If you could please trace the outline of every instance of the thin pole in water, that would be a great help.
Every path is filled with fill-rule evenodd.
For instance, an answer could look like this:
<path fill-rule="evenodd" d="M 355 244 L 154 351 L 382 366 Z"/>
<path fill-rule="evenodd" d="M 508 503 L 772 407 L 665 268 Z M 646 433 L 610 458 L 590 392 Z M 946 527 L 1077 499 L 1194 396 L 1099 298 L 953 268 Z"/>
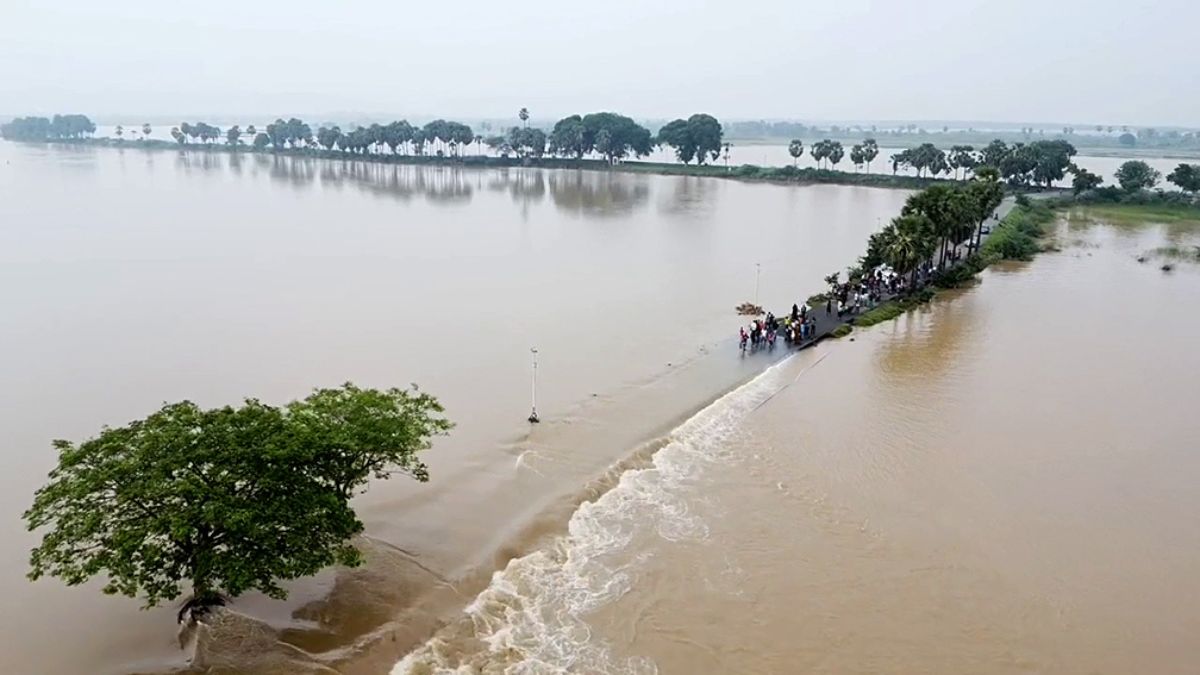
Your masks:
<path fill-rule="evenodd" d="M 756 282 L 754 300 L 754 305 L 757 307 L 759 304 L 759 292 L 761 267 L 760 263 L 756 263 Z"/>
<path fill-rule="evenodd" d="M 536 386 L 537 364 L 537 357 L 538 351 L 536 347 L 531 347 L 532 361 L 531 401 L 531 414 L 527 420 L 531 423 L 539 423 L 540 421 L 536 408 Z"/>

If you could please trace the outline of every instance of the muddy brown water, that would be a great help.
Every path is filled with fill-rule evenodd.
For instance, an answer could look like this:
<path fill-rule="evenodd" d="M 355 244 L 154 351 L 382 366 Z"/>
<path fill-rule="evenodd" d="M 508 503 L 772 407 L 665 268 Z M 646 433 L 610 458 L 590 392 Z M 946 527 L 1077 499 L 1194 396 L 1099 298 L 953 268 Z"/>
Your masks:
<path fill-rule="evenodd" d="M 567 535 L 508 565 L 457 621 L 399 664 L 392 672 L 781 673 L 1062 673 L 1193 673 L 1200 651 L 1194 637 L 1200 626 L 1200 530 L 1194 382 L 1200 370 L 1200 319 L 1187 309 L 1200 291 L 1200 265 L 1184 264 L 1168 274 L 1136 257 L 1161 245 L 1200 245 L 1196 225 L 1113 227 L 1073 220 L 1056 237 L 1064 251 L 988 270 L 979 285 L 944 295 L 925 308 L 782 362 L 671 430 L 651 463 L 623 475 L 617 486 L 572 515 Z"/>
<path fill-rule="evenodd" d="M 898 211 L 906 193 L 851 187 L 786 187 L 700 179 L 531 170 L 489 171 L 0 144 L 0 263 L 3 468 L 0 586 L 18 612 L 4 613 L 0 673 L 158 672 L 182 664 L 170 608 L 140 613 L 135 602 L 22 578 L 30 538 L 17 518 L 53 461 L 49 438 L 79 438 L 185 396 L 211 406 L 251 395 L 278 402 L 348 379 L 373 387 L 417 382 L 442 398 L 459 427 L 428 454 L 433 481 L 375 483 L 357 502 L 370 534 L 367 567 L 294 583 L 287 603 L 247 596 L 236 607 L 272 627 L 216 626 L 218 652 L 241 672 L 317 672 L 281 657 L 275 639 L 303 647 L 344 672 L 684 673 L 877 672 L 1186 672 L 1196 660 L 1198 537 L 1196 423 L 1188 416 L 1200 323 L 1184 310 L 1200 288 L 1200 272 L 1184 264 L 1168 275 L 1135 259 L 1143 250 L 1194 241 L 1189 227 L 1063 226 L 1060 253 L 987 272 L 981 285 L 944 296 L 926 309 L 786 360 L 782 351 L 737 357 L 731 308 L 754 295 L 756 262 L 762 303 L 781 308 L 821 287 L 821 277 L 855 258 L 869 233 Z M 546 422 L 529 433 L 529 346 L 540 348 L 539 409 Z"/>
<path fill-rule="evenodd" d="M 248 395 L 278 403 L 348 379 L 367 386 L 418 384 L 441 397 L 459 427 L 428 454 L 431 483 L 377 482 L 356 503 L 371 535 L 404 551 L 381 548 L 378 563 L 353 575 L 326 574 L 296 584 L 286 604 L 248 597 L 236 606 L 283 631 L 286 639 L 313 651 L 351 658 L 400 607 L 420 607 L 403 624 L 412 634 L 387 634 L 389 645 L 423 641 L 446 606 L 459 611 L 495 568 L 561 528 L 578 502 L 604 486 L 606 470 L 722 393 L 759 372 L 779 354 L 739 359 L 731 341 L 739 322 L 731 308 L 754 297 L 758 263 L 760 302 L 781 309 L 821 286 L 821 278 L 857 256 L 867 235 L 899 210 L 906 192 L 846 187 L 787 187 L 700 179 L 543 170 L 477 171 L 318 161 L 2 143 L 0 147 L 0 377 L 1 512 L 0 588 L 16 611 L 0 617 L 9 645 L 0 656 L 0 671 L 52 673 L 153 671 L 181 663 L 170 607 L 142 613 L 134 601 L 101 596 L 95 584 L 69 589 L 50 579 L 31 584 L 23 578 L 31 538 L 18 518 L 54 461 L 51 438 L 82 439 L 106 424 L 123 424 L 175 399 L 216 406 Z M 540 349 L 539 410 L 546 422 L 529 438 L 530 346 Z"/>

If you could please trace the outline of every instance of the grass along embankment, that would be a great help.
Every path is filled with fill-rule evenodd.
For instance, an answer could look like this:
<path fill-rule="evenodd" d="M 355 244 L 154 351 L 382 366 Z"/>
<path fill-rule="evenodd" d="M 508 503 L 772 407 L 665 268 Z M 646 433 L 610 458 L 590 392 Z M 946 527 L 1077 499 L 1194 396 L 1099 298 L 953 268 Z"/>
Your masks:
<path fill-rule="evenodd" d="M 1090 218 L 1097 218 L 1124 223 L 1139 223 L 1149 221 L 1164 223 L 1194 223 L 1200 225 L 1200 208 L 1182 203 L 1125 203 L 1111 204 L 1087 202 L 1071 202 L 1073 209 Z"/>

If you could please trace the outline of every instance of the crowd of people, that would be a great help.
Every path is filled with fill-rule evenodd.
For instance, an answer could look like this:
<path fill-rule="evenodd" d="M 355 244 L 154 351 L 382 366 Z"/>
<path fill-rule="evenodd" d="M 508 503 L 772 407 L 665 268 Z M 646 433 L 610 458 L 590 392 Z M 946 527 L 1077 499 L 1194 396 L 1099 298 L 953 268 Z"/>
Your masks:
<path fill-rule="evenodd" d="M 910 281 L 903 276 L 877 269 L 867 276 L 835 285 L 826 296 L 824 311 L 826 316 L 831 317 L 835 315 L 839 323 L 848 316 L 872 309 L 891 297 L 908 292 Z M 742 351 L 774 347 L 777 337 L 782 334 L 787 343 L 800 346 L 815 339 L 817 319 L 807 305 L 801 306 L 794 303 L 790 315 L 780 318 L 768 312 L 764 320 L 755 319 L 750 324 L 739 328 L 739 344 Z M 926 276 L 930 271 L 922 270 L 917 273 Z"/>
<path fill-rule="evenodd" d="M 740 347 L 744 352 L 748 349 L 755 350 L 763 346 L 773 348 L 778 337 L 781 333 L 787 343 L 797 345 L 815 338 L 816 318 L 811 314 L 806 306 L 802 308 L 794 304 L 790 315 L 782 318 L 777 317 L 772 313 L 768 312 L 764 320 L 755 319 L 748 327 L 744 326 L 740 328 Z"/>
<path fill-rule="evenodd" d="M 835 313 L 839 320 L 845 316 L 859 314 L 863 309 L 870 310 L 889 297 L 907 292 L 908 288 L 907 280 L 892 272 L 885 273 L 877 269 L 873 273 L 855 281 L 839 284 L 827 295 L 825 311 L 828 316 Z"/>

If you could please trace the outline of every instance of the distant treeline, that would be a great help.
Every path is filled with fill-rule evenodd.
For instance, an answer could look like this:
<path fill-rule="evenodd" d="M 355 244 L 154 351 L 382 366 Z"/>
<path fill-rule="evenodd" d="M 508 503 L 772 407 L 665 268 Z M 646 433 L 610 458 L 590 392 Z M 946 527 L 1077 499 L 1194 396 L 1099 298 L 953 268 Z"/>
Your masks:
<path fill-rule="evenodd" d="M 52 118 L 38 117 L 29 117 L 19 118 L 0 126 L 0 135 L 7 139 L 27 141 L 43 141 L 49 139 L 76 139 L 88 137 L 96 131 L 96 126 L 87 116 L 76 114 L 56 115 Z"/>
<path fill-rule="evenodd" d="M 233 147 L 247 145 L 257 151 L 314 148 L 360 155 L 388 153 L 396 155 L 460 157 L 474 145 L 478 154 L 485 145 L 500 157 L 539 158 L 545 155 L 580 158 L 595 154 L 612 163 L 630 157 L 647 157 L 658 144 L 674 148 L 682 162 L 716 160 L 724 147 L 720 122 L 710 115 L 700 114 L 670 122 L 656 136 L 627 116 L 609 112 L 568 116 L 558 121 L 548 135 L 543 129 L 527 126 L 528 110 L 522 109 L 519 114 L 523 126 L 512 126 L 506 133 L 484 137 L 464 123 L 439 119 L 417 127 L 405 120 L 345 130 L 333 124 L 314 129 L 300 118 L 278 119 L 261 130 L 252 125 L 234 125 L 224 130 L 207 122 L 184 123 L 170 129 L 170 135 L 179 145 L 215 143 L 220 140 Z M 0 126 L 0 135 L 7 139 L 29 141 L 87 138 L 97 127 L 83 115 L 54 116 L 53 120 L 26 116 Z M 149 124 L 140 127 L 145 141 L 153 131 Z M 127 130 L 119 126 L 114 132 L 122 141 Z"/>
<path fill-rule="evenodd" d="M 558 120 L 549 132 L 528 125 L 529 112 L 522 108 L 518 114 L 521 123 L 502 134 L 483 136 L 462 122 L 437 119 L 418 127 L 404 120 L 343 130 L 336 125 L 321 126 L 314 132 L 309 124 L 297 118 L 278 119 L 262 128 L 236 125 L 223 129 L 205 122 L 183 123 L 169 131 L 175 145 L 212 148 L 222 141 L 226 150 L 374 157 L 386 161 L 437 161 L 445 159 L 485 164 L 496 158 L 482 157 L 484 145 L 505 164 L 511 156 L 522 162 L 547 163 L 598 157 L 608 166 L 629 158 L 646 158 L 656 146 L 671 148 L 686 170 L 675 171 L 662 164 L 647 164 L 637 170 L 774 180 L 838 182 L 837 166 L 847 154 L 841 141 L 826 138 L 813 143 L 808 151 L 820 167 L 816 170 L 787 167 L 728 166 L 731 144 L 725 141 L 726 128 L 713 116 L 701 113 L 665 123 L 655 135 L 631 118 L 611 111 L 569 116 Z M 1103 180 L 1073 162 L 1076 146 L 1063 139 L 1008 143 L 998 138 L 978 148 L 969 144 L 955 144 L 947 152 L 928 142 L 891 154 L 892 181 L 877 176 L 851 182 L 879 185 L 898 184 L 900 169 L 915 169 L 919 181 L 945 176 L 961 181 L 987 167 L 1012 188 L 1050 187 L 1070 176 L 1075 193 L 1098 189 Z M 84 114 L 43 117 L 22 117 L 0 126 L 0 137 L 19 141 L 89 140 L 97 126 Z M 1143 162 L 1126 162 L 1116 176 L 1123 189 L 1154 187 L 1162 177 Z M 868 137 L 850 147 L 850 164 L 867 171 L 880 152 L 877 138 Z M 1200 167 L 1183 163 L 1166 179 L 1192 194 L 1200 187 Z M 127 131 L 147 146 L 165 143 L 151 140 L 150 124 Z M 797 161 L 806 150 L 803 141 L 794 137 L 788 145 L 788 153 Z M 723 158 L 727 167 L 685 167 L 694 160 L 698 166 Z M 771 123 L 782 128 L 815 129 L 792 123 Z M 124 143 L 125 127 L 115 128 L 116 143 Z M 467 157 L 474 145 L 476 157 Z"/>
<path fill-rule="evenodd" d="M 856 136 L 869 135 L 890 144 L 920 143 L 928 139 L 932 143 L 983 143 L 996 137 L 1010 143 L 1049 139 L 1078 139 L 1079 144 L 1091 147 L 1183 149 L 1200 147 L 1200 131 L 1174 129 L 1160 130 L 1152 127 L 1134 128 L 1127 126 L 1098 125 L 1082 128 L 1068 126 L 1051 130 L 1043 128 L 1023 127 L 1018 130 L 982 130 L 944 126 L 939 129 L 927 129 L 911 123 L 893 126 L 879 125 L 835 125 L 821 126 L 789 121 L 731 121 L 725 124 L 725 135 L 732 139 L 754 139 L 831 138 L 844 139 Z"/>

